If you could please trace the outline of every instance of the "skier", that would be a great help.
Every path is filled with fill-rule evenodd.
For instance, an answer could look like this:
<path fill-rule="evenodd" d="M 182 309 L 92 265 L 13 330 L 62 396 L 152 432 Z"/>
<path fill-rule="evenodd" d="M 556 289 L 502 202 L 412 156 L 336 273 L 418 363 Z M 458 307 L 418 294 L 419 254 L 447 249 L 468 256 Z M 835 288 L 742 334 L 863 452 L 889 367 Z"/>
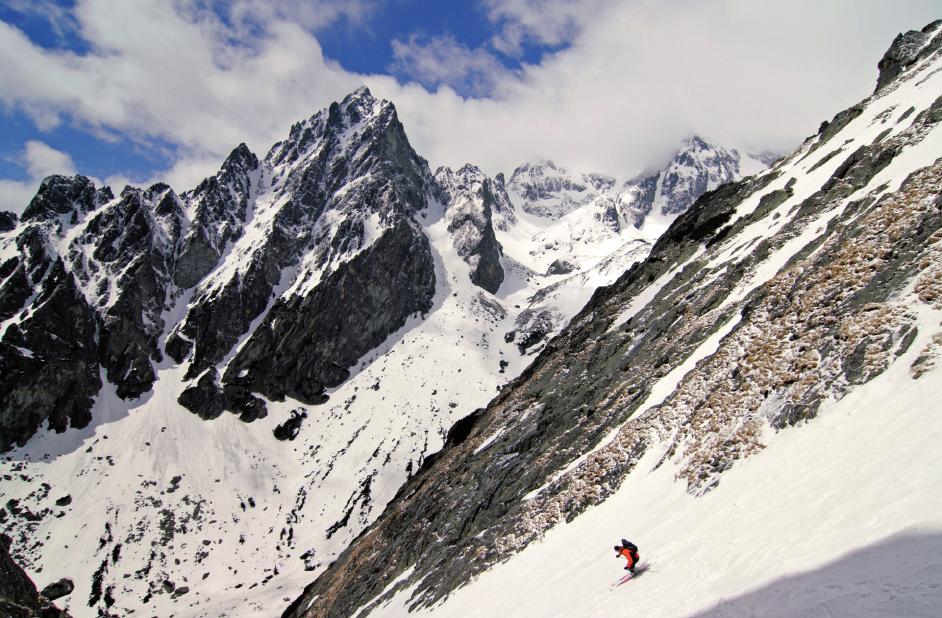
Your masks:
<path fill-rule="evenodd" d="M 616 552 L 616 557 L 622 556 L 627 559 L 627 564 L 623 569 L 630 571 L 633 575 L 635 572 L 635 568 L 639 560 L 638 547 L 632 543 L 622 538 L 621 545 L 616 545 L 614 548 Z"/>

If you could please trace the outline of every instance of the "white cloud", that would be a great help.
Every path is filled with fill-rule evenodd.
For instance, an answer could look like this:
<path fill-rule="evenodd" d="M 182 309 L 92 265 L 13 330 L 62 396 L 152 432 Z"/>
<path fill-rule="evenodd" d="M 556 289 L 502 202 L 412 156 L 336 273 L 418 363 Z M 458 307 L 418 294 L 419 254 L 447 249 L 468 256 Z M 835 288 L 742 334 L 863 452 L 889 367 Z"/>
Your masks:
<path fill-rule="evenodd" d="M 232 21 L 244 25 L 262 25 L 277 20 L 284 20 L 298 24 L 307 29 L 318 30 L 341 20 L 346 20 L 352 24 L 363 25 L 380 0 L 279 0 L 275 2 L 268 0 L 235 0 L 227 5 L 226 9 Z"/>
<path fill-rule="evenodd" d="M 508 70 L 488 51 L 483 48 L 471 49 L 455 40 L 450 34 L 432 37 L 413 34 L 407 40 L 393 40 L 392 45 L 394 60 L 391 68 L 397 74 L 428 87 L 434 87 L 444 84 L 473 96 L 483 96 L 493 93 L 498 83 L 504 80 L 513 79 Z"/>
<path fill-rule="evenodd" d="M 584 0 L 577 2 L 570 0 L 483 0 L 488 18 L 500 28 L 492 40 L 492 44 L 497 50 L 509 55 L 519 55 L 525 42 L 555 47 L 571 42 L 593 18 L 599 10 L 604 10 L 606 6 L 612 4 L 612 0 Z"/>
<path fill-rule="evenodd" d="M 542 155 L 572 167 L 625 175 L 662 161 L 682 139 L 695 131 L 729 144 L 756 149 L 788 150 L 817 129 L 819 123 L 871 93 L 876 80 L 876 64 L 898 31 L 924 26 L 938 14 L 935 2 L 884 3 L 877 0 L 762 2 L 750 0 L 685 0 L 681 2 L 596 2 L 582 15 L 570 47 L 497 82 L 492 98 L 464 100 L 445 86 L 430 95 L 415 87 L 387 87 L 376 81 L 374 90 L 395 101 L 414 145 L 431 161 L 456 166 L 468 161 L 478 162 L 490 172 L 508 171 L 525 158 Z M 545 4 L 543 9 L 574 4 L 561 2 Z"/>
<path fill-rule="evenodd" d="M 6 179 L 0 179 L 0 211 L 10 211 L 19 215 L 23 211 L 38 188 L 38 181 L 34 184 L 31 182 L 22 182 Z"/>
<path fill-rule="evenodd" d="M 497 31 L 486 48 L 470 49 L 449 37 L 410 38 L 397 42 L 398 71 L 432 88 L 382 75 L 365 76 L 350 73 L 325 57 L 311 29 L 337 19 L 366 20 L 371 1 L 318 0 L 309 12 L 300 0 L 287 4 L 240 0 L 225 22 L 196 0 L 121 2 L 78 0 L 72 15 L 79 33 L 92 47 L 84 54 L 40 49 L 14 28 L 0 22 L 0 105 L 27 113 L 42 127 L 63 121 L 142 142 L 161 140 L 175 145 L 179 156 L 166 175 L 178 191 L 192 187 L 197 179 L 214 172 L 231 149 L 243 140 L 260 156 L 296 122 L 364 83 L 396 104 L 414 147 L 434 165 L 476 162 L 490 172 L 507 171 L 526 158 L 543 155 L 570 166 L 617 174 L 630 173 L 660 161 L 684 136 L 696 131 L 723 142 L 763 149 L 790 148 L 836 112 L 868 94 L 876 80 L 876 62 L 899 30 L 921 27 L 938 13 L 936 1 L 889 3 L 873 0 L 792 1 L 686 0 L 675 2 L 592 0 L 481 0 Z M 569 46 L 515 72 L 500 69 L 491 50 L 513 53 L 527 42 Z M 488 96 L 474 99 L 458 96 L 449 84 L 457 85 Z"/>
<path fill-rule="evenodd" d="M 28 178 L 24 181 L 0 179 L 0 210 L 12 211 L 18 214 L 22 212 L 35 194 L 42 179 L 49 175 L 55 174 L 72 175 L 76 174 L 76 168 L 71 158 L 67 153 L 54 149 L 40 141 L 32 140 L 27 142 L 19 162 L 25 169 Z"/>
<path fill-rule="evenodd" d="M 77 172 L 71 157 L 66 153 L 55 149 L 40 141 L 32 140 L 27 142 L 23 157 L 23 161 L 29 177 L 41 179 L 49 175 L 56 174 L 73 175 Z"/>

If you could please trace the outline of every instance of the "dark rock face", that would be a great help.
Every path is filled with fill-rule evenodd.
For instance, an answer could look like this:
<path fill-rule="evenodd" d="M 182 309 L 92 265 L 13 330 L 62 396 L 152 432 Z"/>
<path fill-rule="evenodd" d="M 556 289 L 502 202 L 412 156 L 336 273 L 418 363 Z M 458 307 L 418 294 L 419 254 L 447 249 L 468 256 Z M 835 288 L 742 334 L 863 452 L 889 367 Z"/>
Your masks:
<path fill-rule="evenodd" d="M 109 188 L 96 189 L 90 179 L 79 174 L 72 178 L 54 175 L 43 180 L 36 195 L 24 211 L 21 220 L 25 222 L 34 222 L 51 221 L 66 215 L 70 219 L 90 212 L 114 197 Z"/>
<path fill-rule="evenodd" d="M 823 121 L 819 127 L 818 134 L 821 139 L 815 144 L 815 148 L 808 153 L 813 152 L 816 148 L 828 142 L 831 138 L 842 130 L 851 121 L 862 113 L 863 107 L 861 104 L 856 104 L 840 112 L 830 121 Z"/>
<path fill-rule="evenodd" d="M 93 398 L 101 387 L 96 335 L 98 328 L 96 313 L 88 304 L 66 262 L 56 252 L 50 238 L 79 217 L 94 211 L 111 196 L 110 189 L 97 190 L 86 177 L 51 176 L 44 180 L 23 216 L 23 224 L 17 226 L 15 220 L 7 220 L 13 226 L 2 234 L 0 243 L 17 253 L 0 266 L 0 273 L 4 278 L 0 288 L 0 319 L 9 321 L 0 341 L 0 452 L 24 443 L 45 422 L 51 430 L 62 431 L 70 426 L 83 427 L 89 422 Z"/>
<path fill-rule="evenodd" d="M 196 205 L 194 220 L 182 240 L 174 266 L 173 278 L 176 285 L 182 288 L 189 288 L 195 285 L 217 264 L 227 244 L 241 236 L 248 211 L 253 182 L 260 166 L 258 159 L 244 144 L 240 144 L 228 157 L 217 175 L 206 179 L 183 197 L 189 202 Z"/>
<path fill-rule="evenodd" d="M 551 263 L 546 272 L 547 276 L 566 274 L 572 273 L 575 267 L 568 261 L 557 259 Z"/>
<path fill-rule="evenodd" d="M 193 384 L 185 389 L 179 397 L 179 403 L 205 420 L 211 420 L 219 417 L 225 410 L 227 406 L 221 388 L 218 383 L 218 373 L 213 369 L 209 369 Z"/>
<path fill-rule="evenodd" d="M 158 184 L 144 190 L 127 187 L 116 201 L 108 188 L 96 189 L 86 177 L 49 176 L 24 213 L 21 223 L 0 235 L 0 243 L 17 248 L 18 256 L 0 265 L 4 279 L 0 289 L 0 316 L 11 321 L 0 342 L 0 451 L 25 442 L 44 422 L 55 431 L 88 425 L 93 399 L 102 386 L 98 368 L 103 368 L 121 398 L 136 398 L 151 388 L 156 376 L 152 362 L 162 359 L 157 342 L 165 327 L 162 316 L 180 291 L 172 282 L 181 239 L 187 224 L 181 199 L 166 185 Z"/>
<path fill-rule="evenodd" d="M 496 294 L 505 276 L 500 261 L 502 253 L 494 231 L 495 212 L 512 213 L 502 182 L 494 181 L 486 177 L 480 169 L 471 165 L 466 165 L 456 172 L 447 167 L 436 170 L 436 180 L 439 186 L 441 199 L 445 203 L 449 234 L 459 255 L 472 267 L 470 278 L 475 285 Z"/>
<path fill-rule="evenodd" d="M 293 410 L 290 415 L 289 419 L 280 424 L 273 430 L 273 434 L 276 439 L 283 441 L 287 441 L 294 440 L 300 432 L 303 422 L 307 417 L 306 411 L 298 410 Z"/>
<path fill-rule="evenodd" d="M 471 282 L 492 294 L 497 292 L 504 278 L 504 273 L 499 260 L 501 249 L 500 245 L 497 241 L 492 227 L 488 226 L 484 231 L 481 242 L 478 246 L 479 256 L 476 267 L 471 274 Z"/>
<path fill-rule="evenodd" d="M 347 379 L 349 366 L 403 325 L 409 315 L 428 311 L 434 291 L 434 265 L 429 244 L 413 218 L 425 208 L 434 183 L 425 161 L 412 150 L 391 104 L 375 99 L 363 88 L 293 128 L 288 140 L 275 144 L 263 163 L 273 182 L 266 190 L 278 205 L 242 233 L 255 242 L 236 243 L 237 261 L 235 271 L 214 275 L 202 285 L 184 321 L 169 338 L 166 350 L 177 362 L 190 361 L 187 377 L 195 378 L 220 361 L 244 337 L 244 343 L 228 364 L 220 386 L 205 376 L 179 400 L 189 409 L 211 418 L 219 413 L 219 405 L 206 403 L 212 393 L 224 400 L 223 408 L 232 409 L 233 397 L 249 406 L 249 416 L 256 415 L 251 390 L 279 400 L 289 395 L 307 403 L 322 402 L 324 389 Z"/>
<path fill-rule="evenodd" d="M 879 74 L 876 87 L 874 92 L 877 92 L 893 81 L 907 68 L 926 53 L 942 46 L 942 36 L 937 35 L 931 39 L 932 35 L 942 24 L 942 19 L 929 24 L 920 31 L 909 31 L 905 33 L 898 34 L 878 64 Z"/>
<path fill-rule="evenodd" d="M 0 450 L 7 450 L 15 444 L 22 445 L 46 421 L 49 428 L 61 432 L 70 426 L 85 427 L 91 419 L 90 411 L 94 398 L 101 386 L 96 338 L 97 324 L 96 315 L 79 290 L 71 273 L 66 272 L 63 262 L 59 260 L 52 263 L 41 264 L 32 272 L 38 292 L 33 311 L 25 319 L 8 327 L 0 344 Z M 2 291 L 8 292 L 7 287 L 16 284 L 8 280 Z"/>
<path fill-rule="evenodd" d="M 185 322 L 168 337 L 166 352 L 178 362 L 183 362 L 192 350 L 187 378 L 194 378 L 223 358 L 227 351 L 232 348 L 254 319 L 266 309 L 271 294 L 281 277 L 281 263 L 287 260 L 287 251 L 280 247 L 290 242 L 286 230 L 275 226 L 267 240 L 272 249 L 250 263 L 245 272 L 231 281 L 223 288 L 203 295 L 189 310 Z"/>
<path fill-rule="evenodd" d="M 42 589 L 41 594 L 42 596 L 51 601 L 55 600 L 68 595 L 74 590 L 74 584 L 70 578 L 62 578 L 59 580 L 49 584 Z"/>
<path fill-rule="evenodd" d="M 117 394 L 124 398 L 137 397 L 151 389 L 156 376 L 151 361 L 162 359 L 156 343 L 164 327 L 161 315 L 169 300 L 175 249 L 184 224 L 184 215 L 176 196 L 167 186 L 156 186 L 146 191 L 133 189 L 124 192 L 119 202 L 96 215 L 77 239 L 70 255 L 75 261 L 72 269 L 89 284 L 95 284 L 101 308 L 100 361 L 107 372 L 108 380 L 117 386 Z M 112 276 L 100 277 L 86 269 L 87 255 L 76 246 L 86 246 L 97 266 Z"/>
<path fill-rule="evenodd" d="M 205 420 L 211 420 L 219 417 L 225 410 L 240 415 L 240 421 L 249 422 L 267 416 L 267 410 L 263 401 L 253 396 L 245 389 L 234 386 L 224 389 L 219 383 L 219 377 L 215 367 L 206 370 L 196 382 L 184 390 L 178 399 L 179 403 Z"/>
<path fill-rule="evenodd" d="M 38 593 L 35 585 L 26 573 L 13 559 L 10 554 L 12 541 L 7 535 L 0 535 L 0 614 L 6 618 L 68 618 L 68 614 L 51 604 L 50 599 L 59 597 L 46 597 Z"/>
<path fill-rule="evenodd" d="M 373 208 L 390 218 L 424 208 L 428 169 L 409 146 L 391 104 L 380 105 L 367 91 L 360 91 L 308 120 L 293 127 L 289 139 L 274 146 L 266 159 L 269 165 L 286 169 L 272 192 L 285 201 L 268 228 L 261 231 L 264 237 L 237 275 L 202 292 L 182 325 L 171 338 L 168 350 L 183 351 L 190 346 L 175 341 L 181 338 L 193 344 L 193 355 L 188 377 L 194 377 L 223 357 L 246 331 L 253 320 L 266 310 L 273 290 L 281 280 L 283 270 L 298 263 L 305 253 L 313 253 L 315 266 L 325 267 L 338 254 L 353 251 L 365 236 L 364 220 Z M 316 223 L 324 211 L 340 211 L 345 220 L 332 229 L 316 230 Z M 353 178 L 369 174 L 371 181 L 356 191 L 337 195 L 337 190 Z M 355 143 L 342 143 L 341 134 L 346 130 L 356 131 L 362 140 Z M 301 158 L 319 146 L 318 156 Z M 371 147 L 357 148 L 364 143 Z"/>
<path fill-rule="evenodd" d="M 426 236 L 403 219 L 385 232 L 374 245 L 341 265 L 308 294 L 279 301 L 230 363 L 223 380 L 227 385 L 240 385 L 276 400 L 289 396 L 306 403 L 322 402 L 324 389 L 340 384 L 349 376 L 348 369 L 364 354 L 384 341 L 387 336 L 402 326 L 410 315 L 430 310 L 435 283 L 434 265 Z"/>
<path fill-rule="evenodd" d="M 18 218 L 16 214 L 8 211 L 0 211 L 0 232 L 5 232 L 12 231 L 16 226 L 18 222 Z"/>

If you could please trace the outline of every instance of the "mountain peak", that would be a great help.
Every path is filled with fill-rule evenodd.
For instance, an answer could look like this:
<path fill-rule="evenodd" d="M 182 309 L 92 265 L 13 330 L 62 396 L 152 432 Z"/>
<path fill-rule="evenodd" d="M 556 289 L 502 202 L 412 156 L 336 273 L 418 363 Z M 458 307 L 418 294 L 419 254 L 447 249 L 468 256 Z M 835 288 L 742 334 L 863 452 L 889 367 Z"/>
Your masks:
<path fill-rule="evenodd" d="M 876 87 L 874 91 L 876 93 L 893 81 L 904 71 L 926 54 L 942 47 L 942 20 L 937 20 L 927 25 L 920 31 L 912 30 L 897 35 L 881 59 L 878 63 L 879 74 Z"/>
<path fill-rule="evenodd" d="M 35 197 L 31 201 L 23 213 L 21 220 L 24 221 L 53 219 L 58 216 L 72 213 L 76 211 L 89 212 L 108 199 L 111 194 L 110 189 L 106 188 L 96 190 L 93 182 L 84 175 L 76 175 L 72 177 L 60 175 L 50 175 L 43 179 Z"/>
<path fill-rule="evenodd" d="M 393 105 L 389 100 L 375 98 L 366 86 L 362 86 L 344 97 L 339 104 L 335 103 L 330 106 L 328 112 L 331 118 L 340 111 L 348 126 L 354 124 L 367 117 L 389 111 L 396 112 Z"/>
<path fill-rule="evenodd" d="M 258 164 L 258 160 L 255 154 L 251 151 L 243 141 L 232 151 L 224 162 L 222 168 L 224 171 L 233 167 L 250 168 L 254 169 Z"/>
<path fill-rule="evenodd" d="M 330 135 L 330 143 L 343 149 L 349 139 L 357 139 L 363 141 L 382 139 L 384 135 L 391 135 L 388 129 L 399 136 L 404 143 L 408 141 L 392 103 L 388 100 L 375 98 L 366 87 L 362 87 L 346 95 L 342 100 L 333 102 L 325 109 L 321 109 L 307 119 L 296 123 L 292 126 L 286 139 L 273 145 L 266 156 L 266 161 L 271 165 L 277 165 L 288 162 L 292 163 L 313 152 L 311 148 Z"/>
<path fill-rule="evenodd" d="M 698 134 L 693 134 L 682 142 L 675 155 L 675 159 L 685 153 L 690 153 L 703 152 L 714 153 L 721 152 L 728 153 L 737 152 L 732 148 L 719 145 L 716 141 L 706 138 Z"/>
<path fill-rule="evenodd" d="M 350 92 L 344 99 L 344 102 L 351 99 L 376 100 L 367 86 L 363 85 Z"/>
<path fill-rule="evenodd" d="M 688 149 L 693 148 L 702 149 L 713 148 L 712 144 L 698 134 L 693 134 L 684 141 L 682 149 Z"/>

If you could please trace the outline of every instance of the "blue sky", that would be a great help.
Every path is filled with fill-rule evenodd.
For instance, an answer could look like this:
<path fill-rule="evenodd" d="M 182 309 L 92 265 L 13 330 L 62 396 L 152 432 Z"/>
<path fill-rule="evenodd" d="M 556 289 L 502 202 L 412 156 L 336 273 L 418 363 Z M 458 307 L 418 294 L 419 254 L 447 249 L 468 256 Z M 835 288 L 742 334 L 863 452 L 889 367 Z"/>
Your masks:
<path fill-rule="evenodd" d="M 344 68 L 361 73 L 380 73 L 390 70 L 393 60 L 391 41 L 403 39 L 413 34 L 432 36 L 451 34 L 459 42 L 470 48 L 486 46 L 493 35 L 496 27 L 488 18 L 482 5 L 469 1 L 392 0 L 376 7 L 366 24 L 352 24 L 348 21 L 320 32 L 318 38 L 326 55 L 339 61 Z M 537 42 L 527 42 L 519 55 L 495 54 L 506 67 L 517 68 L 524 62 L 537 63 L 544 53 L 565 47 L 564 45 L 551 46 Z"/>
<path fill-rule="evenodd" d="M 770 0 L 355 0 L 141 0 L 115 3 L 104 0 L 0 0 L 0 209 L 21 210 L 45 173 L 76 171 L 113 185 L 168 180 L 178 191 L 187 189 L 215 170 L 231 148 L 243 140 L 260 156 L 296 122 L 363 84 L 395 103 L 414 147 L 434 165 L 475 162 L 491 173 L 508 170 L 527 159 L 544 156 L 580 169 L 627 175 L 660 163 L 684 137 L 696 132 L 725 144 L 758 150 L 791 148 L 827 118 L 871 92 L 876 75 L 875 64 L 897 31 L 922 27 L 940 12 L 931 0 L 851 0 L 774 2 Z"/>

